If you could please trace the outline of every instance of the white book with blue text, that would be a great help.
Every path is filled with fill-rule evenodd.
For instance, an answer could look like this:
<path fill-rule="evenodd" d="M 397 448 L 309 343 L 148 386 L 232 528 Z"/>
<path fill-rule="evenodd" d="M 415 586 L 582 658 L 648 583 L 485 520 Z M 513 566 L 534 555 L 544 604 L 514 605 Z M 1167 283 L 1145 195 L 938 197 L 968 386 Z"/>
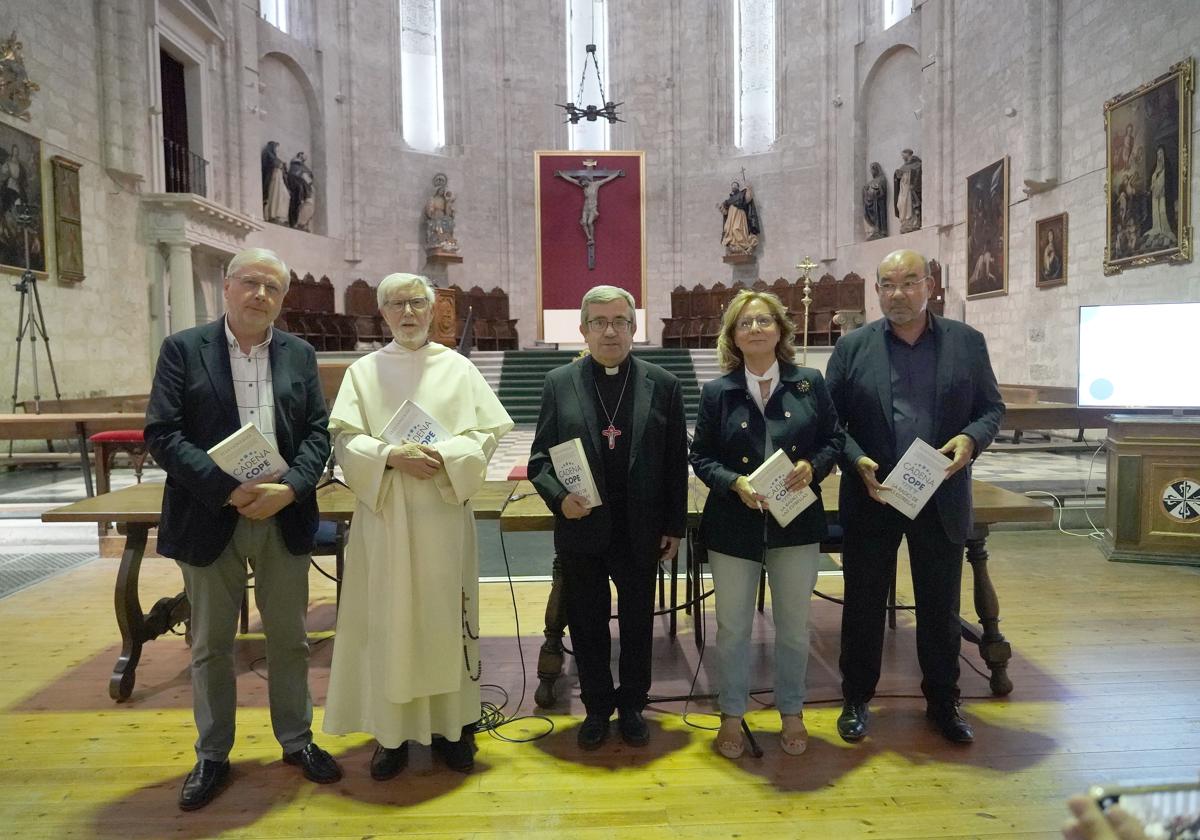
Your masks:
<path fill-rule="evenodd" d="M 590 509 L 602 504 L 580 437 L 549 447 L 549 454 L 558 480 L 569 493 L 577 494 L 586 500 L 586 507 Z"/>
<path fill-rule="evenodd" d="M 449 440 L 451 436 L 444 428 L 417 404 L 409 400 L 405 400 L 380 433 L 380 438 L 390 444 L 399 445 L 414 443 L 428 446 Z"/>
<path fill-rule="evenodd" d="M 788 490 L 786 486 L 787 478 L 794 468 L 794 464 L 784 451 L 779 449 L 748 477 L 752 488 L 767 499 L 767 508 L 780 526 L 785 527 L 818 498 L 809 485 L 796 490 Z"/>
<path fill-rule="evenodd" d="M 952 461 L 925 441 L 917 438 L 882 483 L 890 489 L 880 494 L 884 501 L 911 519 L 915 519 L 944 480 L 945 471 Z"/>
<path fill-rule="evenodd" d="M 207 450 L 208 454 L 223 471 L 240 482 L 259 481 L 280 477 L 288 470 L 288 464 L 276 449 L 253 423 L 247 423 L 231 435 Z"/>

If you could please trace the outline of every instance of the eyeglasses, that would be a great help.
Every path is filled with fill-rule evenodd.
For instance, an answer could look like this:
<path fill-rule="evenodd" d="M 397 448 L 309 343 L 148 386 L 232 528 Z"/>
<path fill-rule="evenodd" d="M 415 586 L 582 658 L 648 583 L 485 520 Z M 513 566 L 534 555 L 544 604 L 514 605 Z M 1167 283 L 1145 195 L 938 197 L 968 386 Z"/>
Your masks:
<path fill-rule="evenodd" d="M 762 330 L 766 330 L 775 324 L 775 319 L 771 316 L 763 314 L 752 318 L 745 318 L 741 319 L 736 322 L 736 329 L 740 332 L 749 332 L 756 324 Z"/>
<path fill-rule="evenodd" d="M 429 302 L 426 297 L 417 297 L 405 300 L 386 301 L 383 307 L 395 312 L 403 312 L 406 307 L 410 308 L 415 313 L 421 312 L 428 308 Z"/>
<path fill-rule="evenodd" d="M 256 295 L 261 287 L 264 296 L 270 298 L 280 296 L 284 291 L 283 286 L 276 278 L 263 275 L 248 275 L 230 279 L 234 281 L 245 291 Z"/>
<path fill-rule="evenodd" d="M 631 329 L 633 322 L 629 319 L 619 317 L 614 319 L 600 318 L 591 319 L 586 322 L 589 329 L 593 332 L 602 334 L 607 332 L 610 326 L 617 334 L 623 334 L 628 333 Z"/>
<path fill-rule="evenodd" d="M 910 293 L 924 284 L 925 279 L 907 279 L 898 284 L 889 282 L 882 282 L 876 283 L 880 294 L 889 295 L 899 290 L 906 294 Z"/>

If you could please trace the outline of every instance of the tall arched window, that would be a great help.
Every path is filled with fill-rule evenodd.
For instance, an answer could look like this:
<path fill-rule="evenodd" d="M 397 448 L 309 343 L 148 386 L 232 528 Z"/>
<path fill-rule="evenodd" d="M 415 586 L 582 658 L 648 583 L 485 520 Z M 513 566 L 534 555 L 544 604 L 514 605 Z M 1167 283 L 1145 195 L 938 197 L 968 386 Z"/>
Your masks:
<path fill-rule="evenodd" d="M 912 10 L 912 0 L 881 0 L 882 4 L 883 18 L 883 28 L 886 29 L 892 26 L 909 15 Z"/>
<path fill-rule="evenodd" d="M 733 0 L 733 39 L 736 59 L 734 63 L 734 145 L 745 152 L 758 152 L 767 150 L 776 137 L 776 87 L 775 0 Z"/>
<path fill-rule="evenodd" d="M 266 21 L 285 33 L 288 32 L 288 0 L 259 0 L 260 14 Z"/>
<path fill-rule="evenodd" d="M 444 85 L 442 63 L 441 0 L 399 0 L 400 14 L 401 93 L 403 137 L 408 146 L 423 151 L 433 151 L 445 145 Z"/>
<path fill-rule="evenodd" d="M 566 0 L 567 90 L 565 101 L 570 101 L 581 107 L 591 104 L 602 106 L 597 85 L 596 69 L 587 58 L 587 44 L 596 44 L 596 58 L 601 74 L 600 81 L 609 99 L 608 50 L 607 4 L 602 0 Z M 608 150 L 610 146 L 610 123 L 606 120 L 600 119 L 593 122 L 582 121 L 569 127 L 569 149 Z M 580 102 L 580 81 L 586 62 L 587 76 Z"/>

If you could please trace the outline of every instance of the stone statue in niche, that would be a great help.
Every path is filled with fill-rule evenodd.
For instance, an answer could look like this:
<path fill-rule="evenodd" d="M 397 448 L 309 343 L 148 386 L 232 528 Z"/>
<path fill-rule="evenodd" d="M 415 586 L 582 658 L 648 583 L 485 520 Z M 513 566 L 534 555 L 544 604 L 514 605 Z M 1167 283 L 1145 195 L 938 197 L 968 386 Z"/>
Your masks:
<path fill-rule="evenodd" d="M 426 250 L 431 253 L 456 253 L 459 247 L 454 235 L 455 217 L 454 202 L 455 194 L 447 188 L 448 180 L 444 173 L 437 173 L 432 180 L 434 191 L 427 201 L 424 209 Z"/>
<path fill-rule="evenodd" d="M 862 195 L 864 218 L 868 241 L 886 237 L 888 232 L 887 193 L 887 181 L 883 174 L 882 166 L 877 162 L 873 162 L 870 167 L 871 177 L 863 187 Z"/>
<path fill-rule="evenodd" d="M 912 149 L 904 149 L 901 153 L 904 162 L 894 173 L 894 204 L 895 212 L 900 224 L 900 234 L 921 229 L 921 160 Z"/>
<path fill-rule="evenodd" d="M 754 200 L 752 188 L 748 185 L 743 189 L 738 181 L 732 181 L 730 195 L 717 206 L 723 217 L 723 227 L 721 243 L 725 247 L 727 255 L 751 255 L 757 247 L 761 230 L 759 217 Z"/>
<path fill-rule="evenodd" d="M 263 148 L 261 156 L 263 200 L 263 217 L 265 221 L 287 225 L 291 198 L 286 179 L 287 164 L 278 155 L 278 141 L 269 141 Z"/>
<path fill-rule="evenodd" d="M 300 150 L 289 164 L 287 181 L 291 194 L 288 216 L 288 226 L 307 232 L 311 230 L 311 224 L 315 211 L 315 181 L 313 171 L 307 164 L 305 153 Z"/>

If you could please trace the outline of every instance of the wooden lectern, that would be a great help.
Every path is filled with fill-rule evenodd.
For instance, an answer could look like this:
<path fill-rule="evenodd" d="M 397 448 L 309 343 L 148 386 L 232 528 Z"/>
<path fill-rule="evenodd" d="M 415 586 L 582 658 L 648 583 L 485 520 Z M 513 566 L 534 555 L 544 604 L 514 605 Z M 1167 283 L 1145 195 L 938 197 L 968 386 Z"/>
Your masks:
<path fill-rule="evenodd" d="M 1102 549 L 1107 559 L 1134 562 L 1200 565 L 1200 417 L 1116 414 L 1108 416 L 1106 515 Z"/>

